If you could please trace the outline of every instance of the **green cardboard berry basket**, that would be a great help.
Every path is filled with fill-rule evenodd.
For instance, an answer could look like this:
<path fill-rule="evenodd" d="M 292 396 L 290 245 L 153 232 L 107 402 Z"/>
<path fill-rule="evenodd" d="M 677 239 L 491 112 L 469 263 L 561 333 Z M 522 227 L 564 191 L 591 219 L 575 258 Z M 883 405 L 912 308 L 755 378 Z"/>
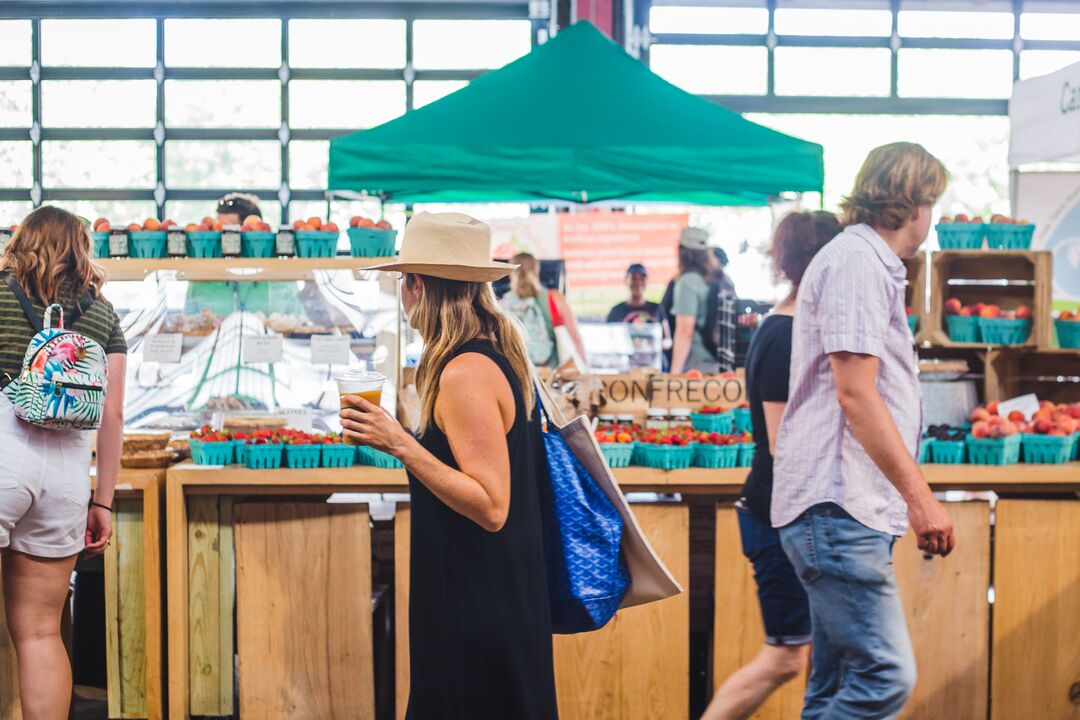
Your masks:
<path fill-rule="evenodd" d="M 977 250 L 982 248 L 983 240 L 986 235 L 986 225 L 979 223 L 940 223 L 935 226 L 937 233 L 939 244 L 942 250 Z"/>
<path fill-rule="evenodd" d="M 128 233 L 129 245 L 129 257 L 142 259 L 163 258 L 167 255 L 167 231 L 133 231 Z"/>
<path fill-rule="evenodd" d="M 753 465 L 753 461 L 756 453 L 756 443 L 749 442 L 738 445 L 740 449 L 738 464 L 739 467 L 749 467 Z"/>
<path fill-rule="evenodd" d="M 691 421 L 693 429 L 697 431 L 704 432 L 726 434 L 733 434 L 735 425 L 735 414 L 729 410 L 728 412 L 715 414 L 695 413 L 691 414 Z"/>
<path fill-rule="evenodd" d="M 691 446 L 673 446 L 649 444 L 640 444 L 640 450 L 641 460 L 645 466 L 657 469 L 666 470 L 685 469 L 690 468 L 694 460 L 695 448 Z"/>
<path fill-rule="evenodd" d="M 95 259 L 109 258 L 109 232 L 91 232 L 92 244 L 92 254 Z"/>
<path fill-rule="evenodd" d="M 246 232 L 241 232 L 241 256 L 251 258 L 270 258 L 274 256 L 276 243 L 276 233 L 269 231 L 248 231 Z"/>
<path fill-rule="evenodd" d="M 1021 225 L 998 223 L 992 223 L 987 226 L 986 234 L 988 247 L 993 250 L 1030 250 L 1036 225 L 1031 224 Z"/>
<path fill-rule="evenodd" d="M 1020 462 L 1021 438 L 1020 434 L 997 439 L 987 438 L 975 438 L 969 435 L 966 440 L 969 462 L 976 465 L 1011 465 Z"/>
<path fill-rule="evenodd" d="M 328 468 L 351 467 L 356 461 L 357 452 L 354 446 L 343 444 L 327 444 L 321 446 L 321 456 L 322 466 Z"/>
<path fill-rule="evenodd" d="M 1080 349 L 1080 320 L 1075 321 L 1055 319 L 1054 322 L 1058 337 L 1059 346 L 1064 349 Z"/>
<path fill-rule="evenodd" d="M 284 452 L 284 458 L 286 466 L 291 469 L 312 469 L 320 466 L 322 454 L 320 445 L 310 444 L 306 445 L 285 445 Z"/>
<path fill-rule="evenodd" d="M 919 451 L 917 461 L 920 464 L 926 464 L 931 462 L 932 454 L 932 448 L 936 440 L 933 438 L 927 438 L 925 437 L 920 440 Z"/>
<path fill-rule="evenodd" d="M 400 460 L 391 455 L 373 448 L 365 446 L 359 446 L 357 449 L 357 457 L 360 465 L 389 469 L 400 469 L 404 467 Z"/>
<path fill-rule="evenodd" d="M 396 251 L 396 243 L 397 231 L 392 229 L 350 227 L 347 232 L 350 244 L 350 252 L 353 257 L 392 257 Z"/>
<path fill-rule="evenodd" d="M 612 469 L 624 468 L 630 465 L 634 453 L 635 445 L 632 443 L 602 443 L 599 445 L 602 453 Z"/>
<path fill-rule="evenodd" d="M 930 454 L 931 462 L 935 464 L 962 464 L 965 459 L 965 453 L 966 445 L 964 440 L 935 440 L 930 449 Z"/>
<path fill-rule="evenodd" d="M 234 459 L 235 441 L 206 442 L 193 438 L 189 440 L 189 445 L 193 462 L 197 465 L 209 465 L 213 466 L 228 465 L 232 463 Z"/>
<path fill-rule="evenodd" d="M 186 235 L 187 256 L 194 258 L 222 258 L 221 233 L 217 231 L 188 231 Z"/>
<path fill-rule="evenodd" d="M 693 463 L 697 467 L 714 469 L 725 468 L 733 468 L 737 466 L 740 454 L 740 445 L 715 445 L 699 444 L 695 447 Z"/>
<path fill-rule="evenodd" d="M 977 343 L 982 340 L 980 328 L 979 318 L 977 317 L 958 315 L 947 315 L 945 319 L 949 338 L 951 342 L 966 343 Z"/>
<path fill-rule="evenodd" d="M 243 462 L 248 469 L 275 469 L 280 468 L 283 456 L 283 444 L 276 443 L 256 445 L 247 443 L 243 452 Z"/>
<path fill-rule="evenodd" d="M 1026 343 L 1031 334 L 1032 324 L 1031 319 L 987 318 L 979 318 L 979 330 L 983 342 L 992 345 L 1021 345 Z"/>
<path fill-rule="evenodd" d="M 738 434 L 750 431 L 752 432 L 752 418 L 750 408 L 737 408 L 733 410 L 734 416 L 734 432 Z"/>
<path fill-rule="evenodd" d="M 1073 457 L 1075 440 L 1073 435 L 1061 436 L 1029 434 L 1024 434 L 1022 441 L 1023 462 L 1033 464 L 1063 464 L 1071 461 Z"/>
<path fill-rule="evenodd" d="M 295 231 L 296 252 L 298 256 L 308 258 L 316 257 L 325 258 L 336 256 L 339 233 L 332 231 Z"/>

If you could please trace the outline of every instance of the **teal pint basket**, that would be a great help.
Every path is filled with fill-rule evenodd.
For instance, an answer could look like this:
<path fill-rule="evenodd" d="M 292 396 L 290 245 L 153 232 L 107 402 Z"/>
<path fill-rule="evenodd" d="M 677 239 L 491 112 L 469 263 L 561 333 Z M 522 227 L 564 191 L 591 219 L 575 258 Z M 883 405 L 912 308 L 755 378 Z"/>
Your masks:
<path fill-rule="evenodd" d="M 992 223 L 986 226 L 987 244 L 991 250 L 1027 250 L 1031 248 L 1035 228 L 1033 224 L 1020 225 L 999 223 Z"/>
<path fill-rule="evenodd" d="M 752 431 L 752 425 L 751 412 L 749 408 L 737 408 L 733 410 L 734 422 L 734 433 L 739 434 Z"/>
<path fill-rule="evenodd" d="M 748 467 L 752 466 L 756 452 L 756 443 L 751 442 L 749 443 L 743 443 L 737 446 L 740 450 L 737 465 L 740 467 Z"/>
<path fill-rule="evenodd" d="M 283 455 L 283 444 L 269 444 L 255 445 L 247 444 L 243 452 L 243 461 L 245 466 L 250 469 L 277 469 L 281 467 Z"/>
<path fill-rule="evenodd" d="M 186 246 L 188 256 L 194 258 L 222 258 L 221 233 L 217 231 L 188 231 L 186 235 Z"/>
<path fill-rule="evenodd" d="M 981 341 L 981 335 L 979 317 L 956 315 L 947 315 L 945 319 L 949 338 L 951 342 L 966 343 L 977 343 Z"/>
<path fill-rule="evenodd" d="M 930 449 L 930 454 L 931 462 L 938 464 L 962 464 L 965 459 L 965 442 L 962 440 L 935 440 Z"/>
<path fill-rule="evenodd" d="M 128 233 L 129 239 L 129 254 L 131 258 L 147 259 L 162 258 L 166 257 L 167 245 L 167 231 L 133 231 Z"/>
<path fill-rule="evenodd" d="M 276 233 L 267 231 L 251 231 L 249 232 L 241 232 L 241 256 L 251 258 L 270 258 L 274 256 L 276 243 Z"/>
<path fill-rule="evenodd" d="M 219 466 L 232 464 L 234 457 L 235 441 L 205 442 L 194 438 L 189 440 L 189 445 L 193 462 L 197 465 Z"/>
<path fill-rule="evenodd" d="M 395 255 L 397 231 L 392 229 L 388 230 L 368 228 L 350 227 L 347 232 L 350 244 L 350 252 L 353 257 L 390 257 Z"/>
<path fill-rule="evenodd" d="M 92 254 L 95 259 L 109 258 L 109 232 L 91 232 L 92 244 Z"/>
<path fill-rule="evenodd" d="M 1010 465 L 1018 463 L 1020 459 L 1021 441 L 1021 435 L 1013 435 L 1003 438 L 994 439 L 988 438 L 975 438 L 969 435 L 966 440 L 969 463 L 976 465 Z"/>
<path fill-rule="evenodd" d="M 1062 436 L 1025 434 L 1022 440 L 1022 452 L 1024 462 L 1034 464 L 1063 464 L 1072 460 L 1075 440 L 1073 435 Z"/>
<path fill-rule="evenodd" d="M 693 464 L 695 453 L 695 448 L 691 446 L 672 446 L 648 444 L 639 445 L 641 463 L 650 468 L 665 470 L 687 469 Z"/>
<path fill-rule="evenodd" d="M 284 460 L 287 467 L 291 469 L 309 469 L 318 468 L 321 463 L 321 445 L 309 444 L 311 445 L 286 445 L 284 449 Z"/>
<path fill-rule="evenodd" d="M 386 469 L 400 469 L 404 467 L 400 460 L 391 455 L 373 448 L 365 446 L 359 446 L 357 449 L 357 457 L 360 465 L 375 467 Z"/>
<path fill-rule="evenodd" d="M 698 444 L 694 449 L 694 457 L 693 462 L 696 467 L 715 469 L 732 468 L 737 467 L 740 454 L 740 445 L 712 445 Z"/>
<path fill-rule="evenodd" d="M 634 452 L 634 443 L 602 443 L 599 446 L 603 455 L 612 469 L 624 468 L 630 465 Z"/>
<path fill-rule="evenodd" d="M 349 467 L 353 466 L 356 460 L 356 449 L 354 446 L 342 444 L 328 444 L 321 446 L 321 458 L 322 466 L 328 468 L 336 468 Z"/>
<path fill-rule="evenodd" d="M 979 318 L 979 327 L 982 341 L 991 345 L 1022 345 L 1028 341 L 1032 327 L 1032 321 L 1028 319 L 988 318 Z"/>
<path fill-rule="evenodd" d="M 983 240 L 986 235 L 986 226 L 981 223 L 940 223 L 935 226 L 937 233 L 939 244 L 942 250 L 977 250 L 982 248 Z"/>
<path fill-rule="evenodd" d="M 916 334 L 918 328 L 919 318 L 914 315 L 908 315 L 907 320 L 908 326 L 913 336 Z"/>
<path fill-rule="evenodd" d="M 919 451 L 917 461 L 920 464 L 926 464 L 931 462 L 932 454 L 932 448 L 936 440 L 933 438 L 925 438 L 925 437 L 920 440 Z"/>
<path fill-rule="evenodd" d="M 735 425 L 735 414 L 730 411 L 728 412 L 715 414 L 693 413 L 691 417 L 691 421 L 693 429 L 700 432 L 727 434 L 733 434 Z"/>
<path fill-rule="evenodd" d="M 337 250 L 338 232 L 328 231 L 295 231 L 296 252 L 299 257 L 312 258 L 322 258 L 335 257 Z"/>
<path fill-rule="evenodd" d="M 1060 347 L 1066 349 L 1080 349 L 1080 321 L 1075 321 L 1056 319 L 1054 321 Z"/>

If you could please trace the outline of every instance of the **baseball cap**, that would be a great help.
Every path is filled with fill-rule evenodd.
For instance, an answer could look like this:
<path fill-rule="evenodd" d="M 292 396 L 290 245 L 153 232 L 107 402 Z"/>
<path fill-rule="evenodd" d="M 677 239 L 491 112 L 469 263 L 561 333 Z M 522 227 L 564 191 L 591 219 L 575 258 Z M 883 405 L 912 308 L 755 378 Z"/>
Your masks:
<path fill-rule="evenodd" d="M 648 273 L 646 268 L 643 264 L 639 263 L 632 263 L 627 270 L 627 275 L 636 274 L 640 274 L 647 277 Z"/>
<path fill-rule="evenodd" d="M 704 229 L 693 227 L 687 227 L 681 230 L 679 241 L 679 246 L 684 248 L 700 250 L 708 249 L 708 234 Z"/>

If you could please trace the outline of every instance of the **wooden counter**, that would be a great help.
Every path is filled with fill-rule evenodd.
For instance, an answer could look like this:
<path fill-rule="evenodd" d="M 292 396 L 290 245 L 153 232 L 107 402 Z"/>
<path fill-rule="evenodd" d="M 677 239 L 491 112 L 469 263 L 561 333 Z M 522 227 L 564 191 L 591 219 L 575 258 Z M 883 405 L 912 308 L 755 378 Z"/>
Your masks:
<path fill-rule="evenodd" d="M 371 665 L 356 658 L 364 638 L 350 634 L 327 644 L 328 618 L 319 618 L 320 636 L 287 630 L 306 608 L 307 592 L 325 593 L 327 611 L 341 618 L 363 605 L 371 591 L 366 508 L 309 502 L 334 493 L 406 493 L 405 471 L 370 468 L 253 471 L 240 467 L 200 467 L 185 463 L 170 469 L 167 481 L 168 677 L 170 718 L 230 714 L 235 704 L 233 658 L 239 657 L 241 704 L 248 706 L 271 690 L 276 676 L 291 694 L 275 698 L 282 707 L 292 702 L 298 716 L 332 712 L 325 690 L 336 685 L 338 675 L 329 671 L 343 663 L 362 686 L 370 683 Z M 627 612 L 604 631 L 555 641 L 561 714 L 566 718 L 622 718 L 626 708 L 639 707 L 641 716 L 687 718 L 687 634 L 685 596 L 641 609 L 640 623 Z M 987 593 L 990 533 L 988 502 L 955 506 L 973 566 L 958 577 L 901 542 L 897 559 L 915 641 L 938 650 L 917 649 L 920 658 L 974 652 L 970 661 L 934 679 L 927 675 L 914 704 L 904 717 L 930 718 L 943 712 L 984 718 L 988 654 L 979 639 L 989 637 Z M 720 506 L 717 521 L 717 598 L 725 597 L 723 624 L 717 622 L 715 674 L 719 680 L 759 647 L 757 606 L 748 564 L 741 556 L 732 508 Z M 1062 466 L 922 466 L 934 489 L 1056 495 L 1080 492 L 1080 462 Z M 680 493 L 732 499 L 741 488 L 747 469 L 663 471 L 634 467 L 614 472 L 625 492 Z M 639 521 L 687 588 L 689 555 L 686 505 L 666 502 L 657 506 L 639 506 Z M 408 512 L 405 508 L 396 517 L 398 686 L 399 718 L 408 692 L 404 600 L 407 596 Z M 965 642 L 952 643 L 940 624 L 957 614 L 937 613 L 934 588 L 940 586 L 971 603 L 953 606 L 963 619 Z M 311 556 L 330 546 L 346 548 L 361 566 L 347 571 L 334 562 L 334 552 L 312 563 Z M 329 674 L 304 673 L 287 659 L 300 650 Z M 798 690 L 788 690 L 785 709 L 767 717 L 790 718 L 798 705 Z M 233 648 L 233 606 L 243 607 L 238 647 Z M 959 705 L 953 692 L 958 686 L 977 697 L 966 705 Z M 664 641 L 637 642 L 662 625 Z M 1059 602 L 1068 610 L 1077 602 L 1075 591 Z M 729 634 L 732 618 L 740 618 L 742 634 Z M 589 667 L 588 689 L 580 683 L 584 663 Z M 1046 621 L 1040 633 L 1052 633 L 1059 624 Z M 1043 663 L 1047 669 L 1060 667 L 1061 658 Z M 282 602 L 266 606 L 268 591 Z M 674 672 L 666 684 L 661 674 Z"/>

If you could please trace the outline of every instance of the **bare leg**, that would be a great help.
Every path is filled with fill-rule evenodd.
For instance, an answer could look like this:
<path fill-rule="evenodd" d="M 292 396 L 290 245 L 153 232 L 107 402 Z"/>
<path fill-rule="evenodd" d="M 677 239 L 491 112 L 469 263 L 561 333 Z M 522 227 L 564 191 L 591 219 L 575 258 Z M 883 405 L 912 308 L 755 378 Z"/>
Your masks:
<path fill-rule="evenodd" d="M 7 549 L 3 555 L 3 587 L 8 627 L 18 658 L 22 710 L 25 720 L 67 720 L 72 691 L 72 677 L 70 663 L 60 635 L 60 619 L 76 557 L 57 559 L 35 557 Z"/>
<path fill-rule="evenodd" d="M 794 678 L 806 668 L 808 646 L 775 646 L 765 645 L 754 659 L 727 679 L 716 692 L 701 720 L 743 720 L 750 717 L 768 698 L 775 690 Z"/>

